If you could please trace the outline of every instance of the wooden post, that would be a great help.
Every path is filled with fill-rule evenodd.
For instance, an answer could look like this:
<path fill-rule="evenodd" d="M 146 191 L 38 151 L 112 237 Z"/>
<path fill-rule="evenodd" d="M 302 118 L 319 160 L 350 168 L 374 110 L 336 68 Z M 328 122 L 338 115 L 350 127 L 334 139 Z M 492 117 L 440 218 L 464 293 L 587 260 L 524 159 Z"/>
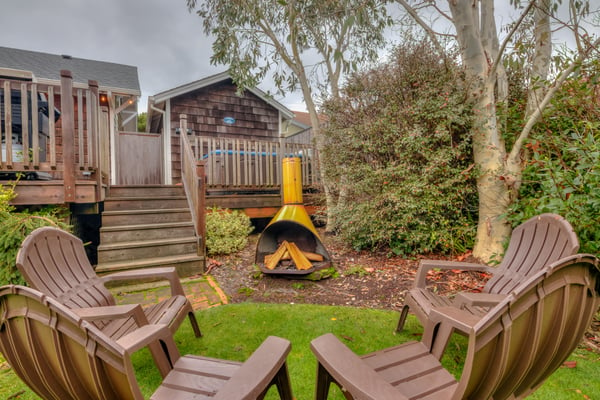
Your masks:
<path fill-rule="evenodd" d="M 11 92 L 11 88 L 10 81 L 6 80 L 4 83 L 4 105 L 5 127 L 5 138 L 4 136 L 5 143 L 6 157 L 4 161 L 6 162 L 8 168 L 12 168 L 12 158 L 13 160 L 12 151 L 12 117 Z"/>
<path fill-rule="evenodd" d="M 39 168 L 40 158 L 40 151 L 44 156 L 44 161 L 46 161 L 45 156 L 47 149 L 47 144 L 46 140 L 42 141 L 44 148 L 40 150 L 39 129 L 39 113 L 33 110 L 38 110 L 38 101 L 37 84 L 33 83 L 32 82 L 31 87 L 32 126 L 31 124 L 32 135 L 32 139 L 29 145 L 31 146 L 32 152 L 31 158 L 28 161 L 33 164 L 33 168 Z M 49 119 L 54 118 L 54 110 L 49 109 Z M 26 148 L 24 144 L 23 148 Z"/>
<path fill-rule="evenodd" d="M 89 94 L 86 98 L 86 107 L 88 111 L 87 120 L 89 121 L 87 129 L 88 139 L 88 151 L 91 167 L 95 170 L 96 194 L 96 201 L 100 201 L 104 200 L 102 195 L 103 191 L 102 186 L 103 182 L 102 175 L 103 177 L 102 162 L 103 157 L 102 150 L 104 149 L 101 144 L 99 119 L 101 114 L 99 111 L 99 93 L 98 82 L 94 80 L 88 80 Z M 111 176 L 108 172 L 106 176 Z"/>
<path fill-rule="evenodd" d="M 197 216 L 197 223 L 199 227 L 199 234 L 201 237 L 201 242 L 198 246 L 199 255 L 204 256 L 206 253 L 206 207 L 205 202 L 206 190 L 205 161 L 196 160 L 196 178 L 198 182 L 197 188 L 198 204 L 196 212 Z"/>
<path fill-rule="evenodd" d="M 181 183 L 185 185 L 184 179 L 185 165 L 185 159 L 184 154 L 185 150 L 185 146 L 187 135 L 187 114 L 180 114 L 180 147 L 179 151 L 180 155 L 180 167 Z M 184 139 L 184 135 L 186 135 L 185 137 Z"/>
<path fill-rule="evenodd" d="M 30 114 L 28 106 L 28 89 L 26 83 L 21 83 L 21 121 L 22 125 L 21 130 L 22 158 L 22 162 L 24 163 L 26 168 L 29 168 L 30 162 L 30 157 L 29 150 L 30 146 L 29 139 L 29 127 L 30 129 L 29 121 L 35 117 Z M 37 132 L 33 131 L 33 136 L 37 136 Z M 32 102 L 35 94 L 31 93 Z M 35 108 L 32 107 L 31 110 L 37 110 L 37 107 Z M 38 114 L 32 111 L 31 114 Z"/>
<path fill-rule="evenodd" d="M 61 80 L 61 100 L 62 134 L 63 170 L 64 192 L 64 199 L 65 203 L 70 203 L 75 201 L 76 185 L 76 181 L 74 141 L 75 141 L 74 132 L 74 107 L 72 87 L 72 75 L 70 71 L 66 70 L 60 70 Z M 53 119 L 51 114 L 49 119 Z M 54 112 L 51 108 L 50 112 Z"/>

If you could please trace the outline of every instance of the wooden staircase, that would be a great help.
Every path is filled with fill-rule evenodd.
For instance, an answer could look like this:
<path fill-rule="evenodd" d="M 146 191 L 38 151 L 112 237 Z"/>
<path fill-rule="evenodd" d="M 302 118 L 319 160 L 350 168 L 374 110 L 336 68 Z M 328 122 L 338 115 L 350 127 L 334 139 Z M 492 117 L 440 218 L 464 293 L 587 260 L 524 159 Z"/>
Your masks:
<path fill-rule="evenodd" d="M 181 277 L 195 275 L 203 272 L 205 263 L 204 245 L 195 234 L 191 213 L 182 186 L 145 185 L 143 186 L 111 186 L 109 194 L 104 203 L 104 210 L 102 214 L 102 225 L 100 229 L 100 244 L 98 248 L 98 264 L 95 271 L 99 274 L 146 267 L 167 266 L 175 266 Z"/>

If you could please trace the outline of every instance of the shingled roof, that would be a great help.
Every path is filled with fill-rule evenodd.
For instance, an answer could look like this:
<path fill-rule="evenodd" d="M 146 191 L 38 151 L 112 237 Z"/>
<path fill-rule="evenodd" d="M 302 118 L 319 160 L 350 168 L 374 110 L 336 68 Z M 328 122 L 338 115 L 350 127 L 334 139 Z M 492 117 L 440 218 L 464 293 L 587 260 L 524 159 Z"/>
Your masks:
<path fill-rule="evenodd" d="M 28 71 L 32 72 L 36 80 L 60 81 L 60 70 L 68 70 L 72 72 L 74 82 L 87 84 L 89 80 L 97 81 L 101 90 L 110 90 L 120 93 L 141 96 L 137 67 L 114 63 L 77 58 L 66 55 L 59 55 L 4 47 L 0 46 L 0 68 L 5 68 Z"/>

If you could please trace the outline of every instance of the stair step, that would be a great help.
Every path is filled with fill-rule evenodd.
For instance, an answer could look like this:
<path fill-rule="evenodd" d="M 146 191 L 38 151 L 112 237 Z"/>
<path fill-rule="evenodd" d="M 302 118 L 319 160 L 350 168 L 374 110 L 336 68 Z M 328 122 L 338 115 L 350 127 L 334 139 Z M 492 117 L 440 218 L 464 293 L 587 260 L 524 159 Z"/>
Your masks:
<path fill-rule="evenodd" d="M 106 244 L 101 243 L 98 247 L 98 263 L 101 264 L 118 261 L 131 260 L 136 260 L 149 257 L 160 257 L 190 254 L 197 255 L 197 241 L 195 236 L 182 238 L 172 238 L 152 240 L 135 241 Z"/>
<path fill-rule="evenodd" d="M 161 257 L 146 258 L 134 260 L 113 262 L 100 264 L 97 266 L 96 271 L 99 275 L 113 272 L 143 268 L 160 267 L 166 267 L 171 266 L 176 267 L 178 273 L 180 277 L 192 276 L 203 272 L 204 257 L 196 255 L 181 255 L 177 256 Z"/>
<path fill-rule="evenodd" d="M 182 185 L 144 185 L 142 186 L 110 186 L 108 197 L 142 197 L 147 198 L 151 197 L 172 196 L 179 196 L 184 195 L 184 190 Z"/>
<path fill-rule="evenodd" d="M 110 197 L 105 200 L 104 207 L 104 211 L 134 210 L 146 209 L 153 209 L 184 208 L 188 206 L 187 199 L 185 196 L 165 196 L 163 197 Z"/>
<path fill-rule="evenodd" d="M 100 231 L 100 244 L 97 249 L 98 263 L 96 270 L 100 274 L 118 271 L 161 266 L 175 266 L 181 277 L 195 275 L 203 272 L 205 261 L 204 255 L 199 255 L 198 238 L 196 237 L 192 217 L 184 190 L 181 185 L 138 185 L 136 186 L 111 186 L 105 202 Z"/>
<path fill-rule="evenodd" d="M 102 213 L 102 226 L 113 226 L 132 225 L 133 223 L 140 224 L 171 223 L 169 222 L 187 222 L 191 221 L 191 213 L 189 208 L 173 208 L 175 209 L 145 210 L 134 210 L 106 211 Z"/>
<path fill-rule="evenodd" d="M 179 238 L 195 235 L 193 222 L 189 221 L 182 222 L 149 224 L 110 226 L 105 226 L 100 228 L 100 243 L 116 243 L 140 240 L 150 240 L 164 238 Z"/>

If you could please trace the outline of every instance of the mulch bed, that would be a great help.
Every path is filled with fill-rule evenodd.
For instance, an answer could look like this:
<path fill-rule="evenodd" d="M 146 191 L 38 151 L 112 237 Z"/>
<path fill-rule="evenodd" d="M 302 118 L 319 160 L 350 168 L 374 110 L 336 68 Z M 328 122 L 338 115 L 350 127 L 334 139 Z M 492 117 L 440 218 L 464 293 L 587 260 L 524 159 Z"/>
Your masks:
<path fill-rule="evenodd" d="M 291 278 L 263 274 L 255 263 L 255 254 L 258 235 L 254 234 L 250 236 L 248 244 L 242 251 L 231 255 L 214 257 L 207 264 L 208 271 L 215 278 L 232 303 L 249 301 L 271 303 L 304 303 L 330 305 L 342 305 L 394 310 L 399 311 L 403 303 L 403 293 L 412 286 L 420 258 L 474 261 L 467 255 L 449 257 L 429 255 L 413 259 L 403 257 L 391 256 L 385 252 L 355 251 L 344 245 L 337 236 L 323 234 L 321 230 L 321 240 L 330 255 L 337 273 L 334 277 L 313 281 L 296 277 Z M 451 296 L 459 291 L 480 291 L 488 277 L 484 274 L 453 270 L 451 271 L 432 271 L 428 277 L 432 289 L 440 294 Z M 588 332 L 584 346 L 600 354 L 600 313 Z"/>

